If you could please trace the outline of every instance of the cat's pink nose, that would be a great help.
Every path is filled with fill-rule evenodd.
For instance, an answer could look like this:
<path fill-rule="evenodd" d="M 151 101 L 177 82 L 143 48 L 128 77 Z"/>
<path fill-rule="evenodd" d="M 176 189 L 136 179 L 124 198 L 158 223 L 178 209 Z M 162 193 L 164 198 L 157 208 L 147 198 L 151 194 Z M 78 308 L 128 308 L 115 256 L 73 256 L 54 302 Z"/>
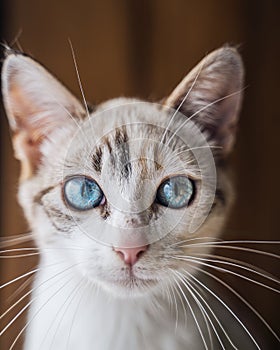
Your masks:
<path fill-rule="evenodd" d="M 148 246 L 148 245 L 139 247 L 131 248 L 114 248 L 114 250 L 121 258 L 126 264 L 131 265 L 131 266 L 135 264 L 143 253 L 147 250 Z"/>

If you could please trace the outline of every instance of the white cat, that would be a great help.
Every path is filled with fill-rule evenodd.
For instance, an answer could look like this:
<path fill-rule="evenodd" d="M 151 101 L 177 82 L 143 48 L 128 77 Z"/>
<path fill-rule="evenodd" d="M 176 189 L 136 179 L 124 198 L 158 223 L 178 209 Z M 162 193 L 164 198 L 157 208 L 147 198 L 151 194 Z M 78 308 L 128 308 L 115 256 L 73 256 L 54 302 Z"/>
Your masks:
<path fill-rule="evenodd" d="M 161 349 L 241 349 L 240 344 L 247 344 L 246 349 L 256 349 L 256 341 L 239 318 L 216 298 L 216 302 L 227 316 L 221 322 L 206 300 L 211 293 L 197 272 L 207 264 L 207 255 L 219 236 L 233 200 L 233 195 L 224 165 L 233 146 L 242 96 L 243 68 L 241 59 L 235 48 L 225 47 L 211 53 L 192 70 L 166 99 L 159 104 L 124 98 L 111 100 L 96 107 L 91 111 L 77 100 L 61 83 L 30 57 L 8 49 L 2 72 L 2 88 L 5 108 L 13 134 L 13 142 L 16 158 L 20 160 L 22 168 L 19 189 L 19 199 L 31 228 L 41 256 L 32 295 L 27 323 L 10 348 L 14 347 L 22 333 L 26 331 L 25 350 L 76 349 L 86 350 Z"/>

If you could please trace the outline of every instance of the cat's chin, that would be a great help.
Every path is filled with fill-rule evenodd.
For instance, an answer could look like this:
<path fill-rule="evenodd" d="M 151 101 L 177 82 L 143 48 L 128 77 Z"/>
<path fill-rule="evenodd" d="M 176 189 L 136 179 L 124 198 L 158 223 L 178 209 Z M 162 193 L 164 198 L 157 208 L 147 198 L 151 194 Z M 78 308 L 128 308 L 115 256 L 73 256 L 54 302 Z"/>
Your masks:
<path fill-rule="evenodd" d="M 159 288 L 159 283 L 157 280 L 149 279 L 142 279 L 134 277 L 133 278 L 116 280 L 108 280 L 100 282 L 101 287 L 108 293 L 116 297 L 123 298 L 136 298 L 143 297 L 149 294 L 154 293 L 157 288 Z"/>

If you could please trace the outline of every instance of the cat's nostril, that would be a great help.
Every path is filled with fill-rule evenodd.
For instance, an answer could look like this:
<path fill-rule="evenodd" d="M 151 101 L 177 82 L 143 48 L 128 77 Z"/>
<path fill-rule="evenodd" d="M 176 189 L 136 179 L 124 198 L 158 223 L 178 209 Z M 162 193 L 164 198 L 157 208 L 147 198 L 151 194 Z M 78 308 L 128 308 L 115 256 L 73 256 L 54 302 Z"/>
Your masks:
<path fill-rule="evenodd" d="M 134 218 L 130 218 L 132 219 L 127 219 L 126 222 L 127 225 L 136 225 L 137 224 L 137 220 Z"/>
<path fill-rule="evenodd" d="M 114 248 L 114 250 L 126 264 L 131 265 L 131 266 L 135 264 L 143 253 L 147 250 L 148 246 L 148 245 L 139 247 L 131 248 Z"/>

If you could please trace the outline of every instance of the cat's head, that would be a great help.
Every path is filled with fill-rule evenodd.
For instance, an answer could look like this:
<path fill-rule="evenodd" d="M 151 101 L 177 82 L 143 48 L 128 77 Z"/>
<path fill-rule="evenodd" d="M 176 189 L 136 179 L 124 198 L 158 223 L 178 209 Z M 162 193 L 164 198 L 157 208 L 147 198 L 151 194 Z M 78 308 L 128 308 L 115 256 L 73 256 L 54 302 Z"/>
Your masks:
<path fill-rule="evenodd" d="M 111 292 L 121 295 L 136 295 L 161 288 L 162 284 L 169 283 L 173 272 L 182 269 L 193 270 L 193 265 L 177 257 L 208 252 L 206 246 L 196 246 L 191 244 L 218 238 L 232 200 L 231 188 L 223 167 L 233 145 L 242 95 L 243 67 L 239 54 L 232 48 L 226 47 L 215 51 L 204 58 L 161 103 L 151 103 L 133 99 L 115 99 L 97 106 L 92 110 L 78 100 L 56 79 L 39 64 L 26 55 L 9 50 L 3 64 L 2 75 L 2 88 L 5 108 L 13 135 L 15 157 L 21 161 L 21 174 L 19 188 L 19 199 L 42 253 L 60 257 L 80 275 Z"/>

